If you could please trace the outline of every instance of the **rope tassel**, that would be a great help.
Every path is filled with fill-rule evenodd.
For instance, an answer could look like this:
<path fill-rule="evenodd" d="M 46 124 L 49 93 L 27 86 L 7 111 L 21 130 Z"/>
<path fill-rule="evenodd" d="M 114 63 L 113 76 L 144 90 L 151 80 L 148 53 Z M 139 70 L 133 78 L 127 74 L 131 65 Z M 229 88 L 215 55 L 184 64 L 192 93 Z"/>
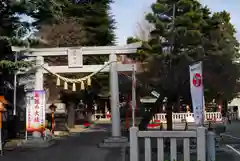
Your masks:
<path fill-rule="evenodd" d="M 87 85 L 90 86 L 91 86 L 91 80 L 90 76 L 87 80 Z"/>
<path fill-rule="evenodd" d="M 58 76 L 57 79 L 56 85 L 59 86 L 60 86 L 60 78 Z"/>
<path fill-rule="evenodd" d="M 64 90 L 67 90 L 68 88 L 68 86 L 67 82 L 64 82 Z"/>
<path fill-rule="evenodd" d="M 81 90 L 84 90 L 85 88 L 84 81 L 81 81 Z"/>
<path fill-rule="evenodd" d="M 89 75 L 84 77 L 84 78 L 73 79 L 62 76 L 52 71 L 48 68 L 43 65 L 41 65 L 39 66 L 43 68 L 43 69 L 47 71 L 53 75 L 57 77 L 56 85 L 59 86 L 61 85 L 61 80 L 65 81 L 64 82 L 64 89 L 67 90 L 68 88 L 68 82 L 73 84 L 73 89 L 74 91 L 74 87 L 75 85 L 75 89 L 76 87 L 77 86 L 72 83 L 74 82 L 81 83 L 81 89 L 84 90 L 85 88 L 84 81 L 87 80 L 87 85 L 90 86 L 91 86 L 91 77 L 99 73 L 100 72 L 112 63 L 117 61 L 112 61 L 110 62 L 105 62 L 103 67 L 97 70 Z"/>
<path fill-rule="evenodd" d="M 76 84 L 74 83 L 73 82 L 72 91 L 76 91 Z"/>

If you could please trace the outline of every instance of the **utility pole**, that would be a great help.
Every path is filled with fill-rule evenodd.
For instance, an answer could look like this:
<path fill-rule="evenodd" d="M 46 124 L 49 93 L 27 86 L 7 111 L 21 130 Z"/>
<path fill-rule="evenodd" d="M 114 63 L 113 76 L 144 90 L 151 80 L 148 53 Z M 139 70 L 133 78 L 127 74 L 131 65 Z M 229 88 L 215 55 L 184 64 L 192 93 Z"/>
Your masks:
<path fill-rule="evenodd" d="M 170 51 L 172 55 L 173 52 L 174 46 L 174 36 L 175 22 L 176 7 L 176 5 L 174 2 L 173 6 L 172 21 L 171 36 L 171 44 L 170 49 L 171 47 Z"/>

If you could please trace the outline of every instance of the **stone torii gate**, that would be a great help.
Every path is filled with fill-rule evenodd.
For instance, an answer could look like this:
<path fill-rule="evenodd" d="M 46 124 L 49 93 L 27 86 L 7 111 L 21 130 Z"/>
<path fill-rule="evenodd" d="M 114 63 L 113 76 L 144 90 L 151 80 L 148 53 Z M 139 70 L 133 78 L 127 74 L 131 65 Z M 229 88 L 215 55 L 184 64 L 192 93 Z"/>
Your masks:
<path fill-rule="evenodd" d="M 88 73 L 95 72 L 102 68 L 105 65 L 83 65 L 83 55 L 109 55 L 109 65 L 100 72 L 110 72 L 110 82 L 111 102 L 112 128 L 112 137 L 116 138 L 121 136 L 120 118 L 119 105 L 119 93 L 118 80 L 118 76 L 117 71 L 128 71 L 133 72 L 133 64 L 125 64 L 117 63 L 117 55 L 124 55 L 136 53 L 137 49 L 142 45 L 138 43 L 131 44 L 123 46 L 108 46 L 80 47 L 58 48 L 26 48 L 12 47 L 12 51 L 16 52 L 27 51 L 27 56 L 36 58 L 36 66 L 43 66 L 43 68 L 39 67 L 36 71 L 35 76 L 35 90 L 42 90 L 44 89 L 43 85 L 43 81 L 44 73 L 48 73 L 47 68 L 54 73 L 59 73 L 57 74 L 66 73 Z M 45 56 L 64 56 L 68 57 L 68 66 L 49 66 L 43 62 Z M 135 70 L 136 70 L 136 66 L 134 65 Z"/>

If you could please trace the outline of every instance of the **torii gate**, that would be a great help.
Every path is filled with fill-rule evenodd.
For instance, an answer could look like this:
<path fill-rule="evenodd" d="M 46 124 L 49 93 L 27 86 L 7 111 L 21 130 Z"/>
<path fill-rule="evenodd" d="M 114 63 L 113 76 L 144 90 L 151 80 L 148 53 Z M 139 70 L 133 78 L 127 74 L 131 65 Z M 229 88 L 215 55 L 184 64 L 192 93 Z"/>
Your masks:
<path fill-rule="evenodd" d="M 137 49 L 142 45 L 139 43 L 135 43 L 123 46 L 108 46 L 80 47 L 58 48 L 32 48 L 28 49 L 26 48 L 12 47 L 12 51 L 16 52 L 27 51 L 29 57 L 36 57 L 36 65 L 39 66 L 43 65 L 44 68 L 37 68 L 35 75 L 35 90 L 43 90 L 43 79 L 44 73 L 48 73 L 47 69 L 51 70 L 52 72 L 60 74 L 63 73 L 88 73 L 95 72 L 99 70 L 105 66 L 103 65 L 83 65 L 83 55 L 109 55 L 109 66 L 103 69 L 101 72 L 110 72 L 110 81 L 111 103 L 112 127 L 112 137 L 120 137 L 121 135 L 119 104 L 119 98 L 118 75 L 117 71 L 133 71 L 133 64 L 125 64 L 117 63 L 117 55 L 124 55 L 136 53 Z M 68 56 L 68 66 L 48 66 L 48 64 L 44 64 L 44 56 Z M 134 65 L 134 72 L 136 69 L 136 65 Z"/>

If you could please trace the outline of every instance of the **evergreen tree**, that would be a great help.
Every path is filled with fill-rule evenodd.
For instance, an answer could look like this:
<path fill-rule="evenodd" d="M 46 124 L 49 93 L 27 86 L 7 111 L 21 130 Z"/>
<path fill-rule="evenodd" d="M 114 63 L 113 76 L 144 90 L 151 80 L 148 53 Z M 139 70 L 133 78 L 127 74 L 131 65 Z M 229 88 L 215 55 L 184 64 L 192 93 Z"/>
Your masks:
<path fill-rule="evenodd" d="M 235 31 L 233 26 L 230 22 L 230 17 L 227 12 L 223 12 L 211 14 L 210 10 L 206 7 L 202 6 L 197 0 L 158 0 L 152 4 L 152 12 L 146 15 L 146 18 L 154 27 L 150 34 L 150 40 L 142 43 L 144 50 L 138 51 L 141 61 L 147 62 L 147 72 L 145 72 L 145 80 L 154 85 L 161 95 L 158 99 L 154 106 L 142 121 L 140 128 L 145 128 L 149 121 L 157 110 L 160 107 L 164 97 L 168 97 L 168 106 L 167 111 L 168 127 L 169 131 L 172 127 L 172 107 L 177 107 L 181 98 L 187 103 L 191 102 L 190 96 L 189 73 L 188 65 L 198 61 L 203 61 L 204 73 L 204 82 L 206 98 L 209 100 L 218 98 L 231 100 L 238 92 L 236 89 L 239 85 L 238 80 L 240 75 L 238 65 L 233 61 L 239 56 L 238 51 L 238 43 L 234 35 Z M 226 87 L 230 87 L 227 89 L 223 82 L 227 83 L 229 78 L 231 79 L 231 83 Z M 139 41 L 133 38 L 129 38 L 129 42 Z"/>
<path fill-rule="evenodd" d="M 112 15 L 110 15 L 110 5 L 112 2 L 112 0 L 90 0 L 86 1 L 76 0 L 72 0 L 68 7 L 64 8 L 62 12 L 65 12 L 67 16 L 80 18 L 82 20 L 82 24 L 87 32 L 86 36 L 90 38 L 89 44 L 85 45 L 100 46 L 111 45 L 114 43 L 115 37 L 114 32 L 115 26 L 114 28 L 115 22 Z"/>
<path fill-rule="evenodd" d="M 23 61 L 21 57 L 20 56 L 17 62 L 15 62 L 15 57 L 13 52 L 12 51 L 11 46 L 14 45 L 23 45 L 27 44 L 25 42 L 20 40 L 19 38 L 21 38 L 26 32 L 25 27 L 26 27 L 24 23 L 20 22 L 19 16 L 18 18 L 15 13 L 19 13 L 17 9 L 18 9 L 17 5 L 14 3 L 7 0 L 3 0 L 5 1 L 1 1 L 0 6 L 0 54 L 1 52 L 0 59 L 0 67 L 2 79 L 1 80 L 1 84 L 5 81 L 10 82 L 12 83 L 13 79 L 12 74 L 17 70 L 23 67 L 26 67 L 30 64 L 24 61 Z"/>
<path fill-rule="evenodd" d="M 74 23 L 81 26 L 85 32 L 85 36 L 87 37 L 88 41 L 81 42 L 79 45 L 86 46 L 100 46 L 111 45 L 115 42 L 114 28 L 115 22 L 112 15 L 109 14 L 110 6 L 112 2 L 111 0 L 86 0 L 88 1 L 72 0 L 31 0 L 28 2 L 23 2 L 30 6 L 35 8 L 26 10 L 27 14 L 34 18 L 36 20 L 33 24 L 39 31 L 41 36 L 41 29 L 46 25 L 54 25 L 60 23 L 62 23 L 64 19 L 69 19 L 74 20 Z M 82 34 L 82 32 L 77 32 L 74 34 Z M 75 42 L 75 39 L 71 40 Z"/>
<path fill-rule="evenodd" d="M 9 111 L 13 110 L 13 96 L 14 90 L 13 92 L 14 82 L 14 73 L 32 64 L 25 61 L 22 53 L 18 53 L 18 59 L 19 60 L 15 61 L 15 54 L 12 50 L 12 46 L 20 46 L 27 45 L 25 41 L 20 40 L 26 33 L 26 24 L 20 21 L 19 17 L 15 15 L 21 11 L 19 6 L 11 1 L 7 0 L 2 0 L 0 3 L 0 95 L 3 95 L 7 99 L 10 104 L 7 106 L 7 110 Z M 11 138 L 16 137 L 17 127 L 19 127 L 18 123 L 14 122 L 17 117 L 12 118 L 7 120 L 7 127 L 6 125 L 6 121 L 3 125 L 3 138 L 7 138 L 7 139 Z M 20 105 L 20 101 L 24 100 L 24 90 L 23 86 L 18 86 L 19 79 L 19 75 L 17 78 L 17 88 L 16 86 L 17 92 L 17 98 L 16 102 L 17 112 L 19 112 L 19 109 L 26 107 Z"/>

